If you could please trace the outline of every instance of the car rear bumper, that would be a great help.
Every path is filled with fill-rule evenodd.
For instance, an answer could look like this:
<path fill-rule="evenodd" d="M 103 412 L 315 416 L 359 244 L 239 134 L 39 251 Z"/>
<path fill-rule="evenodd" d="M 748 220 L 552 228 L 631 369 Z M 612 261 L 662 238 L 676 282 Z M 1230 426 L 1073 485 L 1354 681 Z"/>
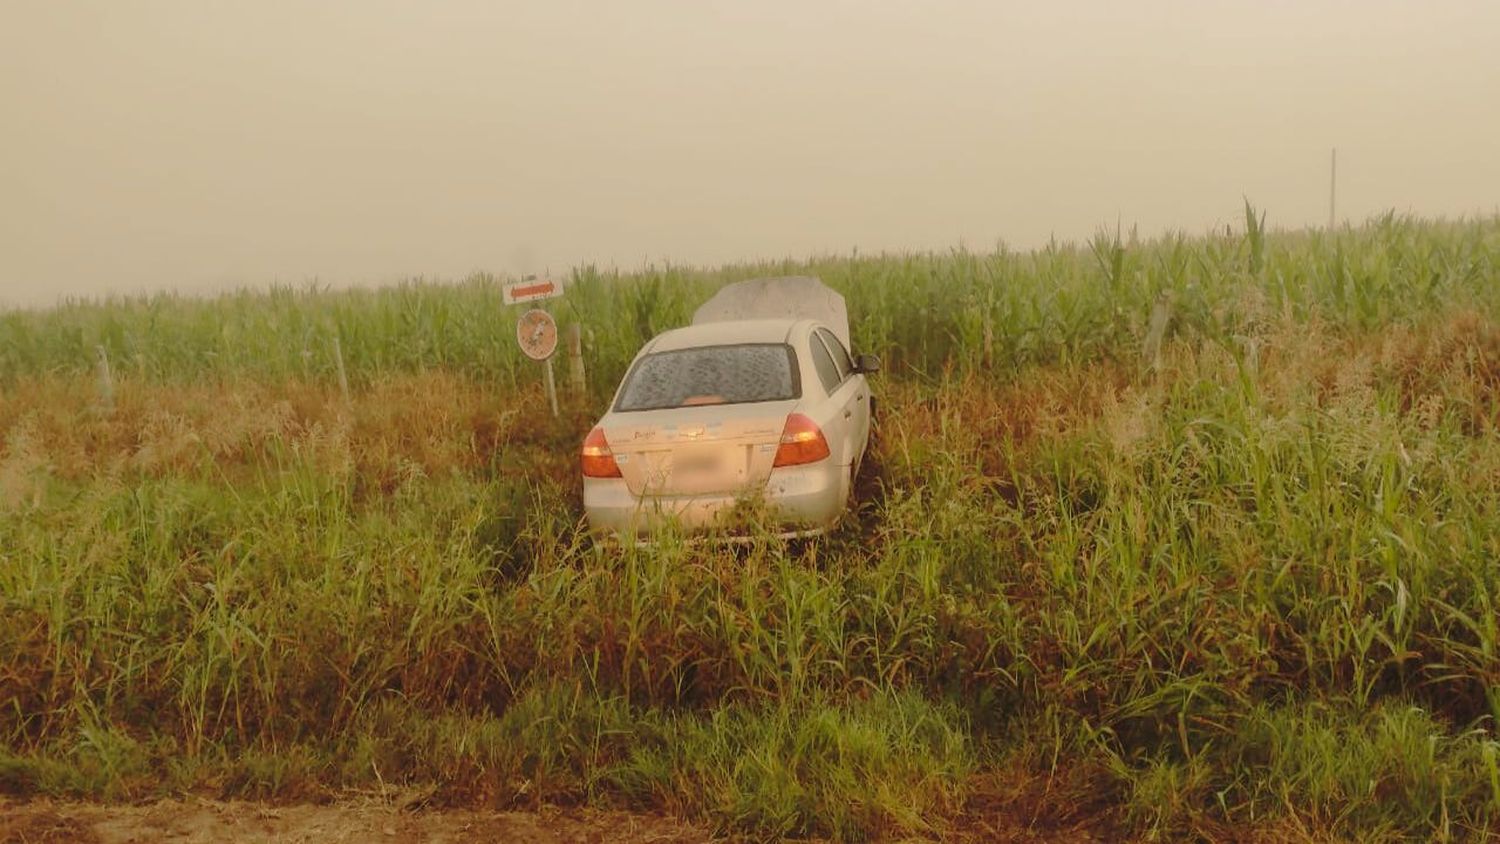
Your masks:
<path fill-rule="evenodd" d="M 707 532 L 723 529 L 731 538 L 739 526 L 728 520 L 737 508 L 754 496 L 725 494 L 685 496 L 638 496 L 631 492 L 623 479 L 584 478 L 583 499 L 585 514 L 592 531 L 637 537 L 667 525 L 676 525 L 688 532 Z M 771 513 L 772 525 L 781 536 L 796 536 L 820 533 L 835 521 L 844 509 L 848 494 L 847 483 L 848 469 L 827 460 L 811 465 L 774 469 L 763 491 L 764 501 Z"/>

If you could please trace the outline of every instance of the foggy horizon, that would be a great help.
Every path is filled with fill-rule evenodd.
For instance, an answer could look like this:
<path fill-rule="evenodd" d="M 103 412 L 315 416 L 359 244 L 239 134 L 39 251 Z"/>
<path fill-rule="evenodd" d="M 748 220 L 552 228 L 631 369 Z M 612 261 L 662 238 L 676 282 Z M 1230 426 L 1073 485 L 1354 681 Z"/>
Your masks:
<path fill-rule="evenodd" d="M 649 264 L 710 266 L 832 254 L 1037 247 L 1049 240 L 1082 241 L 1101 228 L 1194 234 L 1241 223 L 1244 198 L 1276 229 L 1324 225 L 1328 214 L 1329 149 L 1338 148 L 1338 220 L 1356 223 L 1387 210 L 1429 217 L 1490 216 L 1500 202 L 1500 60 L 1488 42 L 1500 28 L 1500 4 L 1478 2 L 1141 3 L 1058 3 L 1042 9 L 1012 3 L 717 3 L 646 0 L 629 6 L 455 2 L 416 9 L 392 2 L 208 7 L 173 1 L 129 5 L 13 3 L 0 7 L 0 105 L 7 123 L 0 150 L 0 308 L 48 306 L 63 298 L 173 291 L 194 295 L 315 281 L 333 287 L 567 270 L 584 263 L 627 271 Z"/>

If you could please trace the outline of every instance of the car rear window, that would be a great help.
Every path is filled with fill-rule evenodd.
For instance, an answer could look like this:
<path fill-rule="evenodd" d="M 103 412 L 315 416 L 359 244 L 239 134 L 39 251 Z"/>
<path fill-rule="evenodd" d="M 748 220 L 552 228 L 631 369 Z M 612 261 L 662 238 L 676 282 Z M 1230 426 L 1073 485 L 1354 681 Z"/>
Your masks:
<path fill-rule="evenodd" d="M 615 407 L 615 411 L 638 411 L 700 405 L 734 404 L 795 399 L 800 396 L 799 380 L 793 350 L 787 344 L 744 344 L 701 347 L 654 353 L 641 358 L 628 374 Z"/>

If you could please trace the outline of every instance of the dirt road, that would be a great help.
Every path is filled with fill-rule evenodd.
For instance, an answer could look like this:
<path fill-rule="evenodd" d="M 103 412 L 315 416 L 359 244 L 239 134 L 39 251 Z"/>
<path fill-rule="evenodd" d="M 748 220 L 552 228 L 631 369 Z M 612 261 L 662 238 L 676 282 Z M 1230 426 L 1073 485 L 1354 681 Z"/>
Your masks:
<path fill-rule="evenodd" d="M 157 842 L 389 842 L 533 842 L 549 844 L 568 842 L 624 842 L 628 844 L 687 844 L 710 840 L 708 832 L 667 817 L 587 810 L 526 813 L 465 810 L 405 811 L 380 801 L 315 805 L 281 806 L 191 798 L 161 801 L 137 806 L 111 806 L 43 800 L 19 801 L 0 798 L 0 844 L 29 844 L 75 842 L 86 844 L 153 844 Z"/>

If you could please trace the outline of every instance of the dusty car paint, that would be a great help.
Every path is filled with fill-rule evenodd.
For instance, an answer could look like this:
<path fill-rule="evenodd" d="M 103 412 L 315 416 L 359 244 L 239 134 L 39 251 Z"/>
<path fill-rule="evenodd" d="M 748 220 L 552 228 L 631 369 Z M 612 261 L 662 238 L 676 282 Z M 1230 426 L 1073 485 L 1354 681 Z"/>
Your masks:
<path fill-rule="evenodd" d="M 866 374 L 858 370 L 834 326 L 809 318 L 708 320 L 661 334 L 643 347 L 591 437 L 603 436 L 617 476 L 584 478 L 584 509 L 590 527 L 598 531 L 636 537 L 671 522 L 694 532 L 722 528 L 725 517 L 738 516 L 749 501 L 765 507 L 777 532 L 788 535 L 821 532 L 831 526 L 847 508 L 854 474 L 868 447 L 872 398 Z M 732 367 L 738 347 L 766 362 L 765 348 L 778 343 L 789 349 L 789 373 L 773 374 L 772 381 L 789 375 L 795 383 L 775 388 L 779 398 L 637 409 L 620 399 L 649 356 L 716 350 L 698 357 Z M 827 450 L 798 451 L 783 436 L 792 418 L 811 424 Z M 829 308 L 830 299 L 814 288 L 815 311 L 843 321 L 842 299 Z M 670 385 L 653 385 L 660 388 L 646 394 L 654 401 L 673 395 Z M 712 371 L 700 377 L 730 392 L 719 372 Z M 772 287 L 784 291 L 806 280 L 778 279 Z M 803 454 L 798 465 L 775 465 L 789 453 Z M 756 284 L 756 296 L 740 297 L 749 302 L 763 301 L 765 286 Z M 847 322 L 837 326 L 847 335 Z"/>

